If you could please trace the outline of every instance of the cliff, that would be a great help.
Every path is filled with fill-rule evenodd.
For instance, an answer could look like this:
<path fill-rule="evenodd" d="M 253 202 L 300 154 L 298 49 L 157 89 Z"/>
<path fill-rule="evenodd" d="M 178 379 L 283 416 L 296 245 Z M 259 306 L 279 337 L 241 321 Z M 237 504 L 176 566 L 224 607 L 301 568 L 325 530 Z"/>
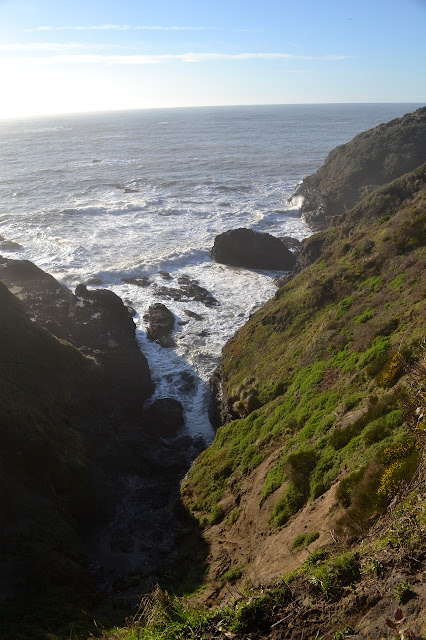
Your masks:
<path fill-rule="evenodd" d="M 426 106 L 411 113 L 358 135 L 351 141 L 332 150 L 327 157 L 322 167 L 314 174 L 304 179 L 292 197 L 292 201 L 302 197 L 301 214 L 312 229 L 319 230 L 331 224 L 330 218 L 351 209 L 364 197 L 379 187 L 416 168 L 426 161 Z"/>
<path fill-rule="evenodd" d="M 182 492 L 184 503 L 198 518 L 210 547 L 206 597 L 221 600 L 230 593 L 230 583 L 260 585 L 276 580 L 302 564 L 318 548 L 338 543 L 343 549 L 348 540 L 363 536 L 385 511 L 400 487 L 411 480 L 423 455 L 422 431 L 419 426 L 424 404 L 424 250 L 426 215 L 426 164 L 376 191 L 335 221 L 335 225 L 308 240 L 316 249 L 304 269 L 283 285 L 277 292 L 224 347 L 222 357 L 222 382 L 230 412 L 239 418 L 219 429 L 212 446 L 201 454 L 188 475 Z"/>
<path fill-rule="evenodd" d="M 200 449 L 189 436 L 162 438 L 157 428 L 164 416 L 161 405 L 155 413 L 143 407 L 153 390 L 149 367 L 135 338 L 135 325 L 128 309 L 114 293 L 104 290 L 90 290 L 80 284 L 74 293 L 30 262 L 0 258 L 0 582 L 0 638 L 33 637 L 48 638 L 46 629 L 83 624 L 85 630 L 92 624 L 82 612 L 95 602 L 108 600 L 110 593 L 127 604 L 136 600 L 136 594 L 156 583 L 175 551 L 179 525 L 175 512 L 181 479 Z M 71 619 L 64 624 L 62 611 L 67 606 Z M 19 614 L 25 601 L 26 617 Z"/>

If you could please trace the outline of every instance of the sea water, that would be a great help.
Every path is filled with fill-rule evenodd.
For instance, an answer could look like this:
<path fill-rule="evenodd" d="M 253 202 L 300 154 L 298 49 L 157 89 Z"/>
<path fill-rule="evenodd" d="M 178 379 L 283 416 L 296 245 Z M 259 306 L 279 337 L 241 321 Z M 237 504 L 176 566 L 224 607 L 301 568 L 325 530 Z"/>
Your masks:
<path fill-rule="evenodd" d="M 412 104 L 375 104 L 367 105 L 279 105 L 161 109 L 85 114 L 0 121 L 0 233 L 6 240 L 20 244 L 22 249 L 0 251 L 5 256 L 30 260 L 73 289 L 80 282 L 113 290 L 136 310 L 137 337 L 150 366 L 156 386 L 155 397 L 175 397 L 183 403 L 187 430 L 193 435 L 202 435 L 208 443 L 213 435 L 207 413 L 209 397 L 207 382 L 218 362 L 223 345 L 260 305 L 275 293 L 274 272 L 243 269 L 216 264 L 208 256 L 216 235 L 229 229 L 242 227 L 301 240 L 311 232 L 287 201 L 299 182 L 319 168 L 329 151 L 360 132 L 420 107 Z M 176 315 L 175 348 L 165 348 L 147 340 L 145 313 L 153 302 L 163 302 Z M 165 288 L 179 288 L 178 278 L 186 275 L 210 292 L 219 303 L 210 307 L 192 299 L 176 300 L 165 292 Z M 130 278 L 144 278 L 145 287 L 123 281 Z M 186 311 L 198 314 L 192 318 Z"/>

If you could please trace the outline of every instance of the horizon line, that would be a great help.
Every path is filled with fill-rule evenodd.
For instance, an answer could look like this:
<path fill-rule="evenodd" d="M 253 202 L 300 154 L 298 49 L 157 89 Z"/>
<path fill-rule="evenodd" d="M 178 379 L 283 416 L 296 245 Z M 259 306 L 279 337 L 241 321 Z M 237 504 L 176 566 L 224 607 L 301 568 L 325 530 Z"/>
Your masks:
<path fill-rule="evenodd" d="M 189 109 L 225 108 L 240 107 L 299 106 L 351 105 L 402 105 L 409 104 L 426 106 L 426 100 L 424 101 L 379 101 L 367 102 L 363 101 L 349 102 L 332 101 L 330 102 L 296 102 L 252 103 L 213 104 L 199 105 L 187 105 L 140 107 L 135 107 L 108 109 L 92 109 L 62 112 L 53 112 L 29 114 L 17 116 L 12 115 L 0 116 L 0 122 L 8 120 L 20 120 L 55 117 L 63 117 L 76 115 L 93 114 L 122 113 L 141 111 L 168 110 Z"/>

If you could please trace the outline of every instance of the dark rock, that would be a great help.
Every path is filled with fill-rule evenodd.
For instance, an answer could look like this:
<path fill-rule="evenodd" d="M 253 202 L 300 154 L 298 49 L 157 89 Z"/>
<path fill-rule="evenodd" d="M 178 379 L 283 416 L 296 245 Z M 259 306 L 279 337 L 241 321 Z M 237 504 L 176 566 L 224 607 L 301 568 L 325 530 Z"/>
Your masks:
<path fill-rule="evenodd" d="M 199 314 L 190 310 L 186 310 L 185 308 L 184 312 L 186 315 L 196 320 L 197 321 L 202 321 L 203 319 L 203 317 Z"/>
<path fill-rule="evenodd" d="M 240 228 L 225 232 L 216 237 L 211 252 L 211 257 L 217 262 L 229 265 L 257 269 L 290 270 L 294 265 L 296 261 L 295 257 L 279 239 L 266 233 L 261 233 L 245 228 Z"/>
<path fill-rule="evenodd" d="M 6 251 L 16 251 L 22 248 L 22 245 L 19 244 L 15 242 L 6 240 L 3 236 L 0 235 L 0 250 L 2 249 Z"/>
<path fill-rule="evenodd" d="M 284 245 L 295 255 L 297 256 L 300 252 L 302 245 L 302 244 L 298 239 L 288 236 L 284 236 L 279 238 Z"/>
<path fill-rule="evenodd" d="M 204 288 L 200 286 L 196 280 L 192 280 L 189 276 L 183 275 L 178 278 L 178 282 L 181 286 L 181 288 L 186 295 L 188 299 L 192 299 L 202 303 L 209 307 L 217 305 L 218 301 Z"/>
<path fill-rule="evenodd" d="M 183 393 L 188 393 L 194 390 L 196 385 L 195 376 L 187 371 L 183 371 L 180 375 L 181 382 L 179 386 L 179 391 Z"/>
<path fill-rule="evenodd" d="M 230 422 L 239 416 L 233 414 L 231 409 L 229 406 L 223 382 L 223 371 L 221 365 L 214 371 L 208 382 L 209 387 L 212 392 L 209 408 L 209 419 L 212 426 L 216 429 Z"/>
<path fill-rule="evenodd" d="M 304 179 L 289 201 L 296 203 L 299 198 L 303 200 L 300 209 L 301 215 L 314 230 L 322 229 L 331 225 L 331 217 L 342 214 L 351 209 L 366 196 L 381 186 L 417 168 L 426 161 L 426 107 L 357 135 L 353 140 L 332 150 L 327 157 L 322 167 L 314 174 Z"/>
<path fill-rule="evenodd" d="M 159 273 L 162 277 L 163 279 L 167 280 L 171 280 L 172 278 L 172 276 L 168 272 L 161 270 L 160 269 Z"/>
<path fill-rule="evenodd" d="M 142 277 L 134 278 L 123 278 L 123 282 L 127 284 L 131 284 L 142 287 L 146 287 L 150 285 L 152 283 L 151 282 L 147 276 L 140 276 Z"/>
<path fill-rule="evenodd" d="M 127 308 L 118 296 L 111 291 L 102 289 L 90 290 L 83 284 L 77 286 L 75 295 L 66 287 L 44 272 L 31 262 L 24 260 L 12 260 L 3 258 L 0 270 L 0 280 L 21 300 L 24 310 L 41 326 L 47 329 L 57 337 L 70 342 L 86 355 L 93 356 L 99 367 L 99 378 L 102 382 L 98 387 L 97 395 L 93 399 L 93 412 L 101 409 L 106 413 L 113 411 L 118 419 L 141 415 L 144 401 L 153 393 L 153 386 L 147 361 L 141 352 L 135 337 L 135 325 Z"/>
<path fill-rule="evenodd" d="M 155 400 L 144 412 L 146 428 L 148 432 L 159 437 L 170 438 L 176 436 L 178 431 L 184 424 L 183 409 L 180 402 L 172 398 L 164 398 Z"/>
<path fill-rule="evenodd" d="M 147 333 L 148 339 L 158 342 L 162 347 L 171 347 L 175 344 L 171 336 L 173 330 L 175 325 L 175 318 L 172 312 L 162 303 L 156 303 L 148 308 L 149 327 Z"/>
<path fill-rule="evenodd" d="M 156 288 L 156 294 L 164 298 L 170 298 L 176 301 L 183 301 L 194 300 L 203 303 L 205 306 L 210 307 L 218 305 L 219 303 L 206 289 L 200 286 L 196 280 L 192 280 L 189 276 L 183 275 L 178 278 L 178 283 L 180 284 L 180 288 L 170 287 L 164 287 L 166 286 Z"/>
<path fill-rule="evenodd" d="M 103 284 L 103 280 L 99 278 L 94 277 L 87 280 L 86 285 L 98 286 Z"/>

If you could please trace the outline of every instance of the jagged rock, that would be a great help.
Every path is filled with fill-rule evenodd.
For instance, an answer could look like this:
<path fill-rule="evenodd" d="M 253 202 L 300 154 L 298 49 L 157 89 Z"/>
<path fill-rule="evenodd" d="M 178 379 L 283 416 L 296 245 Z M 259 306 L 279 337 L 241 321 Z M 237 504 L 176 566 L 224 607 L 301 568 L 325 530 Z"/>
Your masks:
<path fill-rule="evenodd" d="M 148 308 L 148 315 L 149 327 L 147 331 L 147 335 L 148 339 L 158 342 L 162 347 L 173 347 L 175 343 L 171 336 L 173 330 L 175 325 L 175 318 L 172 312 L 162 303 L 155 303 Z"/>
<path fill-rule="evenodd" d="M 261 233 L 245 228 L 239 228 L 222 233 L 215 238 L 214 245 L 211 251 L 211 257 L 217 262 L 229 265 L 257 269 L 290 270 L 296 262 L 295 256 L 291 253 L 280 239 L 265 233 Z"/>
<path fill-rule="evenodd" d="M 11 251 L 16 251 L 22 248 L 22 247 L 23 246 L 18 243 L 11 241 L 6 240 L 3 236 L 0 235 L 0 250 Z"/>
<path fill-rule="evenodd" d="M 99 395 L 94 400 L 94 408 L 102 406 L 105 412 L 113 412 L 118 416 L 128 417 L 141 415 L 144 401 L 152 394 L 154 388 L 146 358 L 141 352 L 135 337 L 135 325 L 127 308 L 116 294 L 107 290 L 88 290 L 85 285 L 79 285 L 76 289 L 76 295 L 50 275 L 46 273 L 29 261 L 1 258 L 0 279 L 21 301 L 24 309 L 39 325 L 47 329 L 55 336 L 72 343 L 83 353 L 94 357 L 100 368 L 99 372 L 104 384 L 98 386 Z"/>
<path fill-rule="evenodd" d="M 157 436 L 168 438 L 176 436 L 179 429 L 184 425 L 183 408 L 179 401 L 172 398 L 162 398 L 154 401 L 145 411 L 144 415 L 147 431 Z"/>
<path fill-rule="evenodd" d="M 351 209 L 363 198 L 379 187 L 417 168 L 426 161 L 426 107 L 357 135 L 353 140 L 332 150 L 327 157 L 322 167 L 314 174 L 304 179 L 288 202 L 296 202 L 298 198 L 304 199 L 300 208 L 301 215 L 314 230 L 322 229 L 330 225 L 332 216 L 340 215 Z"/>
<path fill-rule="evenodd" d="M 203 287 L 200 286 L 196 280 L 192 280 L 188 275 L 183 275 L 178 278 L 179 288 L 162 286 L 155 289 L 156 293 L 159 297 L 172 299 L 176 301 L 185 301 L 194 300 L 203 303 L 205 306 L 210 307 L 218 305 L 219 303 L 209 291 Z"/>
<path fill-rule="evenodd" d="M 302 243 L 297 239 L 290 236 L 284 236 L 279 238 L 282 243 L 295 255 L 297 256 L 300 252 L 302 245 Z"/>
<path fill-rule="evenodd" d="M 212 426 L 216 429 L 226 424 L 239 417 L 238 415 L 234 414 L 229 406 L 228 400 L 223 382 L 223 370 L 220 364 L 215 370 L 208 382 L 210 389 L 212 393 L 209 406 L 209 419 Z"/>

